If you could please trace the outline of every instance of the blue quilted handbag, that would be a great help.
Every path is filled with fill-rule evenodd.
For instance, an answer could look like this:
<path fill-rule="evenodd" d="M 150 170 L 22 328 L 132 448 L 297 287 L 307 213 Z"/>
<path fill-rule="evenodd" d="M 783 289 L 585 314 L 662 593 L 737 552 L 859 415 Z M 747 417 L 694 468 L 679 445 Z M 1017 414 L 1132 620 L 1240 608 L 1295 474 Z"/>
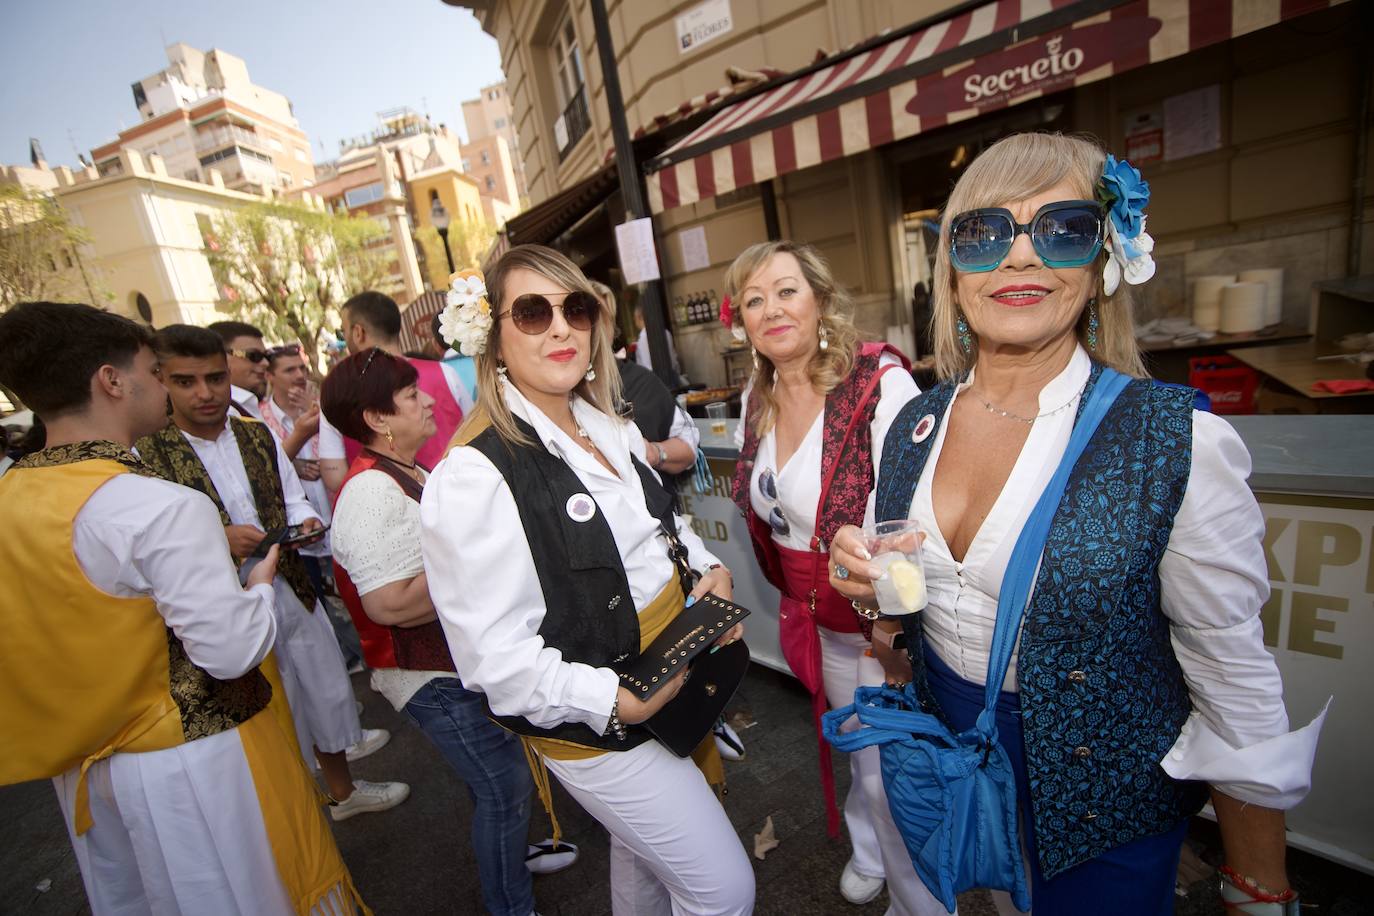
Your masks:
<path fill-rule="evenodd" d="M 889 808 L 917 873 L 928 889 L 953 913 L 959 892 L 977 887 L 1010 891 L 1016 908 L 1027 912 L 1031 904 L 1017 830 L 1016 786 L 1009 759 L 997 736 L 995 709 L 1053 517 L 1076 462 L 1129 378 L 1106 367 L 1089 395 L 1060 464 L 1028 518 L 1011 555 L 1000 592 L 986 684 L 985 706 L 974 727 L 957 735 L 935 716 L 921 711 L 912 684 L 901 690 L 888 687 L 859 687 L 852 704 L 823 716 L 823 736 L 839 751 L 850 752 L 878 745 Z M 853 715 L 862 727 L 844 734 L 839 728 Z"/>

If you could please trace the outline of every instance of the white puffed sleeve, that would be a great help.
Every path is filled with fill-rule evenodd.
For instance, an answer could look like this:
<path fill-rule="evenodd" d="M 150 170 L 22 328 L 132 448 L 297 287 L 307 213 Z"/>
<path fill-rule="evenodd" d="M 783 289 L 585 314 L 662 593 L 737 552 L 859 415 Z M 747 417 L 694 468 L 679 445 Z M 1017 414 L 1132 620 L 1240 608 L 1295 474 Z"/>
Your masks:
<path fill-rule="evenodd" d="M 1161 766 L 1174 778 L 1205 780 L 1220 791 L 1242 801 L 1284 810 L 1298 803 L 1310 789 L 1311 769 L 1325 709 L 1306 727 L 1291 732 L 1283 701 L 1280 676 L 1273 656 L 1265 649 L 1259 611 L 1270 593 L 1262 542 L 1265 520 L 1246 482 L 1251 468 L 1250 456 L 1238 434 L 1222 417 L 1194 411 L 1191 470 L 1188 483 L 1160 568 L 1162 609 L 1171 622 L 1172 643 L 1191 695 L 1194 710 Z"/>
<path fill-rule="evenodd" d="M 618 689 L 618 676 L 610 669 L 563 661 L 561 651 L 547 646 L 538 631 L 546 611 L 543 594 L 514 499 L 501 473 L 475 448 L 454 448 L 435 470 L 426 485 L 421 505 L 421 544 L 430 593 L 463 684 L 486 695 L 494 714 L 521 716 L 539 728 L 570 722 L 585 723 L 598 735 L 604 732 Z"/>

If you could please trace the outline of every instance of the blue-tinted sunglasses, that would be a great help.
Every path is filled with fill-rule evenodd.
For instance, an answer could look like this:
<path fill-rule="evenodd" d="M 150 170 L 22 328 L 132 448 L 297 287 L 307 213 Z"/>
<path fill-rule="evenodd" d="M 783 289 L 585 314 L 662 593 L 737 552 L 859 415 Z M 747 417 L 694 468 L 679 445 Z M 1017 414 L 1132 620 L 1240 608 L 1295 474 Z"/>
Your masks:
<path fill-rule="evenodd" d="M 962 272 L 986 272 L 997 268 L 1010 252 L 1017 236 L 1023 232 L 1029 235 L 1034 249 L 1044 264 L 1051 268 L 1072 268 L 1088 265 L 1102 250 L 1105 226 L 1103 211 L 1098 202 L 1086 200 L 1067 200 L 1047 204 L 1039 209 L 1028 225 L 1018 223 L 1010 211 L 1003 208 L 981 208 L 958 214 L 950 222 L 950 254 L 953 267 Z"/>

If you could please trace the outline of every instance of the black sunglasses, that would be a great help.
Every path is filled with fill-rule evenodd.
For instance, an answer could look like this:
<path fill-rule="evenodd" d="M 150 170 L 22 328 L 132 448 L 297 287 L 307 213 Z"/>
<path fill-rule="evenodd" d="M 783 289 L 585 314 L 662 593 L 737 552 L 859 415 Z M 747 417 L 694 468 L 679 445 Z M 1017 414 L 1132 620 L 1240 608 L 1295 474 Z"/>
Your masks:
<path fill-rule="evenodd" d="M 268 352 L 262 349 L 255 348 L 246 350 L 236 349 L 231 349 L 227 350 L 227 354 L 245 359 L 253 363 L 260 363 L 267 359 L 269 355 Z"/>
<path fill-rule="evenodd" d="M 555 305 L 543 294 L 523 294 L 513 301 L 510 309 L 498 315 L 498 320 L 509 314 L 517 329 L 528 335 L 541 334 L 548 330 L 552 322 L 554 308 L 561 309 L 564 319 L 571 328 L 581 331 L 589 330 L 597 320 L 601 306 L 597 297 L 587 292 L 575 290 L 565 294 L 562 305 Z"/>

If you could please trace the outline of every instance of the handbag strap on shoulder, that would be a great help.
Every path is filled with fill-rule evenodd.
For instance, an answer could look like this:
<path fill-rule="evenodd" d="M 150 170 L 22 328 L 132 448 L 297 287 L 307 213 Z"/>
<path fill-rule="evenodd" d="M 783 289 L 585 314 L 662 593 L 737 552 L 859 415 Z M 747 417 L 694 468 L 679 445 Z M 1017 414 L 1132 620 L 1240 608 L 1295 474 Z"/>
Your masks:
<path fill-rule="evenodd" d="M 998 698 L 1018 636 L 1021 622 L 1053 519 L 1075 465 L 1118 396 L 1131 381 L 1130 377 L 1105 366 L 1092 388 L 1057 469 L 1025 522 L 1009 560 L 1000 589 L 995 628 L 989 653 L 989 668 L 985 688 L 985 708 L 978 721 L 979 731 L 990 738 L 996 735 L 995 712 Z"/>

